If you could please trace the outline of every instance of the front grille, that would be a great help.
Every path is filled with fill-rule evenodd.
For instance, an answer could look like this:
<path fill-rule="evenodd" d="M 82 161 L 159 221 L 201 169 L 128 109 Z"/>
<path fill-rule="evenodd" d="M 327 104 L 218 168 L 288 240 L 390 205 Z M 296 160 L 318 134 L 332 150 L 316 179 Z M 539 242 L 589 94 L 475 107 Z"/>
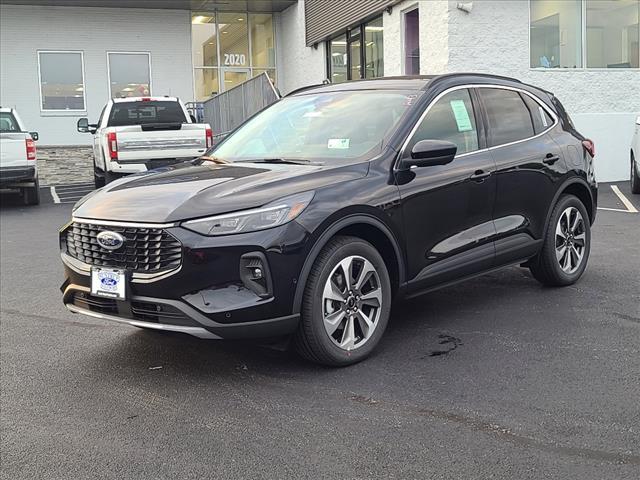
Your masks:
<path fill-rule="evenodd" d="M 118 309 L 116 301 L 112 299 L 104 298 L 90 295 L 83 292 L 75 292 L 72 303 L 78 307 L 88 310 L 106 314 L 118 314 Z"/>
<path fill-rule="evenodd" d="M 126 269 L 138 273 L 159 273 L 172 270 L 179 267 L 181 263 L 182 251 L 181 243 L 174 237 L 163 229 L 114 226 L 106 226 L 74 222 L 68 229 L 66 233 L 66 251 L 72 257 L 80 261 L 91 265 Z M 104 248 L 98 244 L 96 237 L 100 232 L 105 230 L 120 233 L 125 239 L 124 245 L 120 249 L 113 251 Z"/>

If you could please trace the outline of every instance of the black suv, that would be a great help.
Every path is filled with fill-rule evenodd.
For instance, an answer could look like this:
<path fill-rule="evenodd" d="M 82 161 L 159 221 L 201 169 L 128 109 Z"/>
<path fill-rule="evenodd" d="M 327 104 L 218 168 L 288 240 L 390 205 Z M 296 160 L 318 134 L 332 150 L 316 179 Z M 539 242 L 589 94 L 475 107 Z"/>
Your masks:
<path fill-rule="evenodd" d="M 296 91 L 251 118 L 200 159 L 116 181 L 82 199 L 74 208 L 72 221 L 61 230 L 62 259 L 65 266 L 64 303 L 71 311 L 140 327 L 188 333 L 203 338 L 276 338 L 290 335 L 298 352 L 313 361 L 329 365 L 348 365 L 368 356 L 384 334 L 394 296 L 412 297 L 503 266 L 522 264 L 544 285 L 565 286 L 578 280 L 586 268 L 590 249 L 590 229 L 596 214 L 597 187 L 593 170 L 593 143 L 579 134 L 559 101 L 551 93 L 512 79 L 478 74 L 454 74 L 432 77 L 390 78 L 311 87 Z"/>

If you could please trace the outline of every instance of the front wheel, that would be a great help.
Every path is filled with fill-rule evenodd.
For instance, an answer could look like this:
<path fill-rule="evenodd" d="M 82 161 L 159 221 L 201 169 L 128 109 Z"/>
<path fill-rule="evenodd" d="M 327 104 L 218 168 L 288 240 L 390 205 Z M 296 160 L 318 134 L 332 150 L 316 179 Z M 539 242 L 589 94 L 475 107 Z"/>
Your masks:
<path fill-rule="evenodd" d="M 383 258 L 371 244 L 357 237 L 339 236 L 330 241 L 317 257 L 308 278 L 303 298 L 301 322 L 294 338 L 295 349 L 305 358 L 316 363 L 332 366 L 345 366 L 361 361 L 369 355 L 380 341 L 389 320 L 391 300 L 391 286 L 388 271 Z"/>
<path fill-rule="evenodd" d="M 586 268 L 590 251 L 591 236 L 589 216 L 583 203 L 576 197 L 572 195 L 562 195 L 552 212 L 550 222 L 541 251 L 531 264 L 530 269 L 534 277 L 544 285 L 553 286 L 566 286 L 575 283 L 582 275 Z"/>

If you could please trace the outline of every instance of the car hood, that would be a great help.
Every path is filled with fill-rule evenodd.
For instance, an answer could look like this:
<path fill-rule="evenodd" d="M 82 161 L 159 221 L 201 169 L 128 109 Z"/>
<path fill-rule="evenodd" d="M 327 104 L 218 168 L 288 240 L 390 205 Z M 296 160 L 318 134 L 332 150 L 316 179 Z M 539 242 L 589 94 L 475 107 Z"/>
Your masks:
<path fill-rule="evenodd" d="M 216 164 L 207 162 L 199 165 L 181 164 L 154 171 L 147 174 L 130 176 L 112 183 L 91 195 L 74 210 L 74 216 L 79 218 L 148 223 L 165 223 L 231 212 L 261 206 L 286 196 L 362 177 L 368 172 L 368 162 L 346 165 L 304 165 L 257 163 Z"/>

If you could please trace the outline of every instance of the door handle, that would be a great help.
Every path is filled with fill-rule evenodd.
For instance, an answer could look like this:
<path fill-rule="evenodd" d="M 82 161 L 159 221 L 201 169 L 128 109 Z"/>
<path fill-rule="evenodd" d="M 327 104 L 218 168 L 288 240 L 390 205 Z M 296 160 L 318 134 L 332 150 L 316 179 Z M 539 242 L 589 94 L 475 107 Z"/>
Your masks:
<path fill-rule="evenodd" d="M 491 175 L 491 172 L 486 172 L 482 170 L 476 170 L 474 174 L 470 176 L 470 179 L 476 182 L 480 183 L 482 182 Z"/>
<path fill-rule="evenodd" d="M 551 153 L 548 153 L 543 161 L 543 163 L 550 165 L 552 165 L 559 160 L 560 157 Z"/>

